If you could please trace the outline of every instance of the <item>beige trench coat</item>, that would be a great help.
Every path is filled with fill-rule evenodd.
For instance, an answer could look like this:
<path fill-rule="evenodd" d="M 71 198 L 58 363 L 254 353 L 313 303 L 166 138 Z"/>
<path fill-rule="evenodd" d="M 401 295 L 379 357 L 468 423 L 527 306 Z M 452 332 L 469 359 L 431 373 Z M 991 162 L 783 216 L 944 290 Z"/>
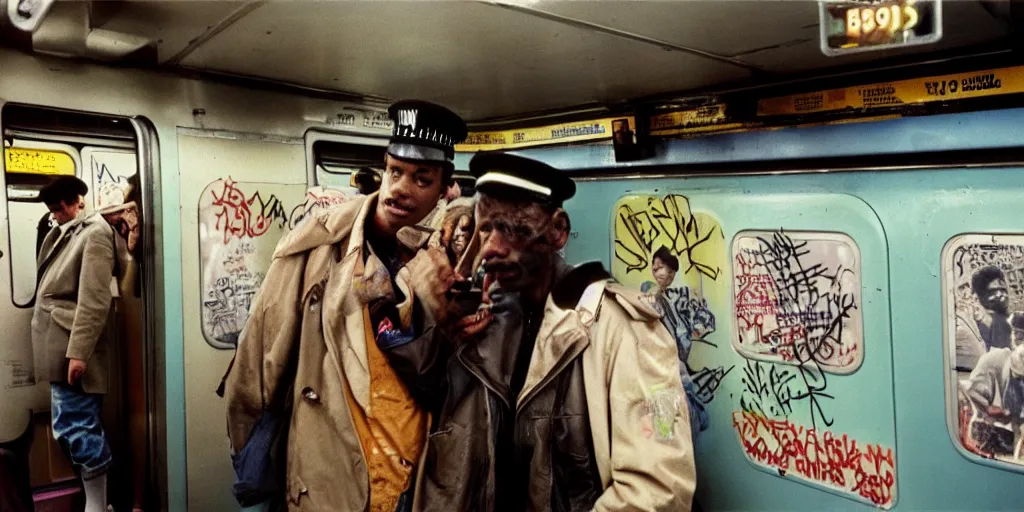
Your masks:
<path fill-rule="evenodd" d="M 596 464 L 605 490 L 593 507 L 596 512 L 652 511 L 677 512 L 690 510 L 696 483 L 694 455 L 687 403 L 680 379 L 679 362 L 675 341 L 660 320 L 660 315 L 641 298 L 639 293 L 611 281 L 602 281 L 588 285 L 574 309 L 560 309 L 549 295 L 521 396 L 526 396 L 576 354 L 582 359 L 585 391 Z"/>
<path fill-rule="evenodd" d="M 363 409 L 371 415 L 367 348 L 365 342 L 363 307 L 352 288 L 364 240 L 364 225 L 376 206 L 377 194 L 352 199 L 305 221 L 280 241 L 238 344 L 234 360 L 225 377 L 228 434 L 233 454 L 244 448 L 253 426 L 286 380 L 282 378 L 293 354 L 297 359 L 291 403 L 292 411 L 287 449 L 287 493 L 289 510 L 361 511 L 367 508 L 369 483 L 365 460 L 346 397 L 349 392 Z"/>
<path fill-rule="evenodd" d="M 107 329 L 111 317 L 112 281 L 115 264 L 115 235 L 111 226 L 100 215 L 93 213 L 70 222 L 63 233 L 56 227 L 44 239 L 37 262 L 38 281 L 32 321 L 32 337 L 36 382 L 54 381 L 67 382 L 67 358 L 81 359 L 87 362 L 87 369 L 81 380 L 83 390 L 88 393 L 106 393 L 108 388 L 108 363 L 109 333 Z"/>

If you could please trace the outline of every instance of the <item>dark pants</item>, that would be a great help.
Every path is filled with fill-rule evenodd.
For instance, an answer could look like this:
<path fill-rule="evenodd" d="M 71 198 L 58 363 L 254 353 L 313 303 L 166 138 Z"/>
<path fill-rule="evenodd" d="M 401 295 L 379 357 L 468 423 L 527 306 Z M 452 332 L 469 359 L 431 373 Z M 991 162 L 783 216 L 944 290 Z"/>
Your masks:
<path fill-rule="evenodd" d="M 31 512 L 34 508 L 29 474 L 29 451 L 33 437 L 33 430 L 31 422 L 25 433 L 17 439 L 9 442 L 0 444 L 0 512 Z"/>

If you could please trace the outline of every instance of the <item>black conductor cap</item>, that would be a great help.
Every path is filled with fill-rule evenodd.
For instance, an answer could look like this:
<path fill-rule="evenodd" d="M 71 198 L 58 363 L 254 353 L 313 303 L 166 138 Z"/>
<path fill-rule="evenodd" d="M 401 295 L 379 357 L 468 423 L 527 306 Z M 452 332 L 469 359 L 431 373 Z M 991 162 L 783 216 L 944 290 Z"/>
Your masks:
<path fill-rule="evenodd" d="M 476 177 L 475 189 L 483 194 L 507 197 L 524 197 L 559 206 L 566 200 L 574 196 L 576 189 L 575 182 L 556 168 L 542 162 L 513 154 L 498 152 L 478 152 L 469 163 L 471 173 Z"/>
<path fill-rule="evenodd" d="M 387 152 L 393 157 L 405 160 L 452 163 L 454 157 L 454 146 L 464 141 L 467 135 L 467 125 L 457 114 L 442 106 L 421 100 L 403 100 L 390 105 L 388 112 L 393 124 L 393 132 Z"/>

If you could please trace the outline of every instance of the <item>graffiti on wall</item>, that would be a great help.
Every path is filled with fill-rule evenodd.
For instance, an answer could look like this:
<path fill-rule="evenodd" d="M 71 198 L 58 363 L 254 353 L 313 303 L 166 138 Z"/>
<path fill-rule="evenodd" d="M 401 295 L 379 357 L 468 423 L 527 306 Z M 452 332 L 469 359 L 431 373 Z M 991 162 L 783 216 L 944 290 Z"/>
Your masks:
<path fill-rule="evenodd" d="M 612 274 L 619 282 L 639 289 L 642 297 L 663 315 L 663 322 L 676 341 L 683 384 L 686 391 L 694 435 L 710 426 L 706 406 L 713 400 L 716 391 L 733 368 L 708 363 L 718 346 L 715 337 L 717 324 L 715 310 L 723 311 L 727 303 L 728 285 L 722 271 L 726 261 L 724 239 L 719 222 L 709 214 L 692 212 L 687 198 L 681 195 L 671 194 L 661 197 L 644 195 L 623 197 L 616 205 L 612 240 L 615 257 L 612 266 Z"/>
<path fill-rule="evenodd" d="M 733 424 L 747 457 L 757 464 L 775 471 L 782 477 L 790 477 L 830 488 L 840 493 L 885 509 L 891 508 L 896 498 L 896 468 L 893 448 L 875 444 L 861 443 L 847 435 L 801 426 L 784 419 L 771 419 L 755 412 L 739 411 L 733 414 Z"/>
<path fill-rule="evenodd" d="M 1024 465 L 1024 443 L 1020 426 L 1024 421 L 1024 236 L 962 235 L 951 240 L 943 254 L 943 270 L 947 320 L 946 346 L 953 362 L 951 369 L 955 395 L 950 402 L 950 413 L 956 420 L 957 434 L 964 448 L 983 457 L 1017 465 Z"/>
<path fill-rule="evenodd" d="M 734 289 L 734 310 L 737 329 L 735 347 L 742 355 L 767 361 L 801 365 L 813 362 L 824 370 L 835 373 L 850 373 L 856 370 L 863 359 L 863 341 L 860 308 L 860 275 L 859 252 L 853 240 L 842 234 L 814 232 L 780 232 L 742 232 L 736 236 L 733 249 Z"/>
<path fill-rule="evenodd" d="M 828 384 L 827 375 L 814 363 L 797 366 L 763 362 L 747 359 L 741 380 L 743 385 L 740 397 L 740 406 L 743 411 L 759 414 L 770 419 L 790 420 L 795 411 L 799 417 L 809 417 L 812 429 L 820 425 L 830 428 L 834 422 L 833 416 L 827 410 L 826 404 L 833 400 L 834 396 L 827 391 Z"/>
<path fill-rule="evenodd" d="M 137 173 L 137 162 L 135 153 L 131 151 L 104 149 L 85 148 L 82 152 L 83 159 L 87 162 L 92 174 L 92 182 L 90 189 L 93 193 L 94 203 L 97 210 L 122 204 L 124 200 L 124 195 L 129 183 L 129 179 Z"/>
<path fill-rule="evenodd" d="M 261 286 L 277 243 L 281 237 L 315 212 L 347 200 L 350 196 L 336 190 L 317 187 L 307 190 L 304 185 L 291 185 L 238 182 L 226 177 L 212 182 L 202 193 L 199 206 L 199 222 L 202 328 L 205 339 L 216 348 L 233 349 L 248 318 L 250 308 Z"/>
<path fill-rule="evenodd" d="M 646 271 L 652 265 L 654 252 L 661 247 L 680 259 L 683 274 L 696 272 L 713 280 L 718 278 L 721 268 L 720 245 L 714 242 L 723 237 L 719 222 L 709 215 L 691 213 L 688 199 L 683 195 L 671 194 L 661 198 L 650 196 L 634 196 L 635 200 L 619 200 L 616 210 L 614 241 L 616 262 L 622 264 L 626 273 Z"/>

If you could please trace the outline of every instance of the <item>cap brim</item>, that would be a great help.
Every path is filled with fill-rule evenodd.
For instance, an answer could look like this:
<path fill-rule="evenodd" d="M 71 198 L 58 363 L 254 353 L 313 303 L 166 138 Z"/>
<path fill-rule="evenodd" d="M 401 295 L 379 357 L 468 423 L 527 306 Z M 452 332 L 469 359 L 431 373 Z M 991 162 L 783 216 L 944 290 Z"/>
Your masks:
<path fill-rule="evenodd" d="M 387 153 L 393 157 L 405 160 L 409 160 L 439 162 L 451 162 L 444 150 L 432 147 L 424 146 L 402 142 L 391 143 L 388 147 Z"/>

